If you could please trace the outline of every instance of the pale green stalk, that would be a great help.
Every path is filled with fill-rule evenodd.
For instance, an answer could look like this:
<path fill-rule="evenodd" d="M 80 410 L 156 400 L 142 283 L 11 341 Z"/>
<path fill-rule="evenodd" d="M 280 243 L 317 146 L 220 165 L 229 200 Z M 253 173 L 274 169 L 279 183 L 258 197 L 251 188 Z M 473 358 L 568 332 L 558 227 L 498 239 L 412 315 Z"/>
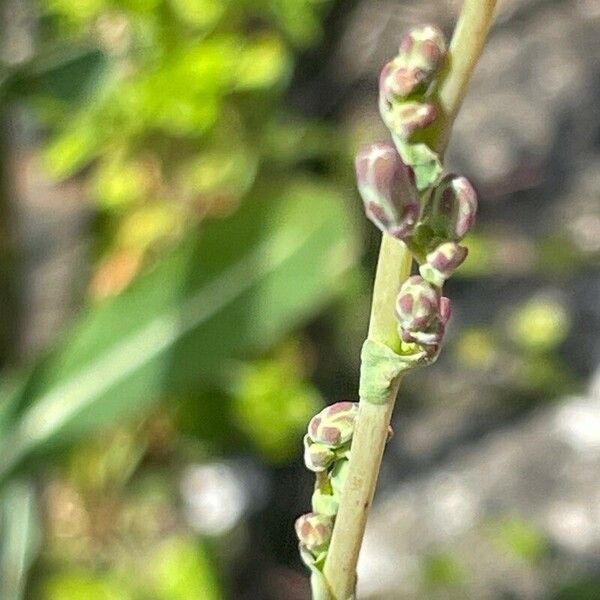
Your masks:
<path fill-rule="evenodd" d="M 360 409 L 353 438 L 348 478 L 344 489 L 324 570 L 329 590 L 321 590 L 319 597 L 335 600 L 348 600 L 354 596 L 356 584 L 356 567 L 370 507 L 373 499 L 393 408 L 401 378 L 397 377 L 392 386 L 386 404 L 374 404 L 367 398 L 360 398 Z M 442 155 L 449 138 L 450 131 L 463 99 L 472 73 L 481 54 L 493 17 L 496 0 L 465 0 L 450 47 L 448 66 L 440 81 L 437 91 L 441 113 L 430 146 Z M 375 281 L 368 337 L 397 351 L 400 344 L 394 310 L 397 294 L 401 283 L 410 275 L 412 256 L 404 244 L 384 234 L 382 241 Z"/>

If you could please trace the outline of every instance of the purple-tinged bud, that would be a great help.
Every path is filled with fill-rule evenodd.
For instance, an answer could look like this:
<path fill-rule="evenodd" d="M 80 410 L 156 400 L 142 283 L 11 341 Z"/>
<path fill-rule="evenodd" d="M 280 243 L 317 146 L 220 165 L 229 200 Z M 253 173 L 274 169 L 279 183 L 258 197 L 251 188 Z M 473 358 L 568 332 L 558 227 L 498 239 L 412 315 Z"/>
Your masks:
<path fill-rule="evenodd" d="M 445 327 L 451 317 L 452 312 L 452 308 L 450 299 L 444 296 L 440 297 L 440 320 Z"/>
<path fill-rule="evenodd" d="M 333 520 L 331 516 L 315 513 L 308 513 L 299 517 L 295 523 L 295 530 L 300 543 L 310 552 L 315 555 L 326 550 L 330 542 L 333 529 Z"/>
<path fill-rule="evenodd" d="M 440 292 L 433 286 L 422 278 L 421 276 L 415 275 L 406 280 L 401 288 L 397 299 L 396 308 L 396 314 L 399 322 L 402 329 L 408 332 L 421 331 L 426 330 L 439 320 L 440 308 Z"/>
<path fill-rule="evenodd" d="M 401 40 L 398 56 L 384 67 L 380 81 L 380 92 L 390 102 L 398 98 L 403 98 L 417 92 L 424 92 L 427 86 L 439 69 L 446 54 L 446 43 L 442 32 L 436 27 L 427 25 L 412 29 Z"/>
<path fill-rule="evenodd" d="M 416 343 L 422 346 L 427 352 L 427 362 L 430 363 L 434 361 L 439 353 L 441 343 L 445 334 L 446 325 L 451 315 L 451 304 L 449 299 L 442 296 L 439 301 L 439 311 L 437 316 L 425 330 L 409 330 L 400 324 L 399 329 L 401 338 L 404 342 L 411 343 Z"/>
<path fill-rule="evenodd" d="M 432 103 L 414 101 L 398 102 L 389 102 L 382 97 L 380 100 L 380 113 L 383 120 L 392 133 L 403 139 L 408 139 L 418 130 L 429 126 L 435 119 L 437 115 L 436 107 Z"/>
<path fill-rule="evenodd" d="M 393 143 L 379 142 L 363 147 L 356 156 L 356 167 L 358 188 L 363 201 L 367 217 L 382 231 L 402 241 L 412 234 L 420 213 L 420 198 L 416 188 L 413 169 L 404 164 Z"/>
<path fill-rule="evenodd" d="M 358 403 L 345 401 L 334 404 L 327 407 L 311 419 L 308 428 L 308 434 L 313 442 L 335 449 L 342 446 L 351 440 L 354 430 L 354 425 L 358 412 Z"/>
<path fill-rule="evenodd" d="M 446 175 L 433 192 L 430 207 L 426 210 L 425 222 L 431 227 L 435 234 L 449 241 L 461 241 L 475 224 L 477 208 L 477 193 L 471 184 L 464 176 Z"/>
<path fill-rule="evenodd" d="M 307 468 L 311 471 L 317 473 L 325 471 L 332 465 L 336 458 L 335 452 L 330 447 L 314 442 L 309 435 L 304 435 L 304 461 Z"/>
<path fill-rule="evenodd" d="M 444 283 L 464 261 L 468 254 L 468 248 L 459 245 L 455 242 L 445 242 L 427 255 L 426 262 L 420 267 L 419 272 L 424 279 L 436 287 L 442 287 Z"/>

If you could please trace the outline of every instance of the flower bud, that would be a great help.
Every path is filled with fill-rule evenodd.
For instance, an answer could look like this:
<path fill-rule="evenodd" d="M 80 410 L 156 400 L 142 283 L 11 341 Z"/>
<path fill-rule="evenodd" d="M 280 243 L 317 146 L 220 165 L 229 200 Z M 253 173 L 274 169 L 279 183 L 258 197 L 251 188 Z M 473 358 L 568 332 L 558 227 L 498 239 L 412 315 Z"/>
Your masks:
<path fill-rule="evenodd" d="M 309 551 L 315 555 L 327 549 L 331 538 L 333 527 L 333 520 L 331 516 L 315 513 L 308 513 L 299 517 L 295 523 L 295 530 L 300 543 Z"/>
<path fill-rule="evenodd" d="M 405 331 L 409 332 L 424 331 L 431 327 L 435 322 L 439 320 L 440 310 L 440 294 L 438 290 L 420 276 L 416 275 L 406 280 L 401 288 L 397 299 L 396 308 L 396 314 L 401 327 Z"/>
<path fill-rule="evenodd" d="M 340 402 L 327 407 L 311 419 L 308 428 L 308 434 L 314 443 L 321 444 L 329 448 L 339 448 L 351 440 L 353 434 L 355 421 L 358 411 L 358 403 L 348 402 Z"/>
<path fill-rule="evenodd" d="M 330 447 L 314 442 L 309 435 L 304 435 L 304 461 L 307 468 L 311 471 L 317 473 L 325 471 L 329 468 L 336 458 L 335 452 Z"/>
<path fill-rule="evenodd" d="M 420 267 L 419 272 L 424 279 L 436 287 L 442 287 L 444 283 L 466 259 L 468 252 L 467 248 L 459 245 L 455 242 L 445 242 L 427 255 L 426 262 Z"/>
<path fill-rule="evenodd" d="M 447 175 L 434 190 L 430 205 L 426 211 L 424 220 L 432 229 L 436 235 L 449 241 L 458 241 L 462 240 L 475 223 L 477 208 L 477 194 L 470 182 L 463 176 Z"/>
<path fill-rule="evenodd" d="M 439 310 L 437 318 L 433 319 L 429 326 L 423 330 L 415 330 L 411 331 L 405 328 L 400 324 L 399 331 L 402 341 L 409 343 L 417 343 L 426 351 L 426 361 L 429 365 L 436 360 L 439 353 L 445 332 L 446 326 L 451 314 L 451 304 L 449 298 L 441 296 L 439 302 Z"/>
<path fill-rule="evenodd" d="M 412 29 L 402 38 L 398 56 L 384 67 L 380 81 L 380 92 L 390 102 L 397 98 L 402 98 L 417 92 L 424 92 L 427 86 L 439 69 L 446 54 L 446 43 L 442 32 L 434 26 L 427 25 Z"/>
<path fill-rule="evenodd" d="M 415 185 L 414 174 L 411 168 L 405 165 L 393 144 L 382 142 L 369 145 L 360 150 L 356 158 L 356 167 L 358 188 L 364 204 L 367 217 L 381 230 L 398 239 L 404 239 L 412 233 L 420 211 L 420 198 Z"/>
<path fill-rule="evenodd" d="M 404 329 L 400 325 L 400 336 L 403 341 L 409 343 L 416 343 L 428 347 L 438 347 L 442 340 L 445 332 L 445 327 L 440 320 L 436 320 L 433 324 L 429 326 L 427 330 L 421 331 L 423 330 L 412 331 Z"/>
<path fill-rule="evenodd" d="M 434 104 L 415 101 L 399 102 L 390 102 L 380 98 L 380 113 L 383 120 L 392 133 L 403 139 L 409 139 L 418 129 L 422 129 L 430 125 L 435 119 L 437 115 L 437 111 Z"/>

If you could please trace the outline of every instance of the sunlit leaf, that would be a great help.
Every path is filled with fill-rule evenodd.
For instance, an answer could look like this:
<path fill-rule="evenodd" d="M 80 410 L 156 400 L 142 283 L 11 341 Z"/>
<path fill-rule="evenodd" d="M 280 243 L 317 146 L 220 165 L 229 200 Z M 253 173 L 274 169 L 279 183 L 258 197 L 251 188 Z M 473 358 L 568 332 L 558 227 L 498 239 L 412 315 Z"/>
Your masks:
<path fill-rule="evenodd" d="M 206 550 L 191 540 L 181 538 L 167 541 L 159 550 L 155 556 L 152 570 L 156 589 L 161 600 L 220 600 L 225 597 L 220 591 L 218 582 Z"/>
<path fill-rule="evenodd" d="M 241 358 L 268 348 L 329 300 L 343 285 L 342 276 L 355 259 L 352 231 L 343 200 L 329 188 L 297 183 L 272 199 L 262 194 L 248 199 L 234 217 L 211 223 L 189 237 L 179 248 L 123 293 L 87 313 L 59 347 L 37 366 L 24 385 L 12 387 L 13 393 L 0 393 L 0 403 L 9 402 L 18 415 L 9 432 L 0 442 L 0 478 L 5 477 L 28 458 L 122 418 L 158 400 L 162 395 L 191 390 L 228 379 L 228 358 Z"/>
<path fill-rule="evenodd" d="M 5 600 L 20 600 L 25 598 L 25 585 L 27 572 L 38 550 L 40 539 L 40 529 L 38 518 L 34 486 L 30 482 L 20 481 L 14 481 L 4 489 L 0 499 L 0 599 Z"/>

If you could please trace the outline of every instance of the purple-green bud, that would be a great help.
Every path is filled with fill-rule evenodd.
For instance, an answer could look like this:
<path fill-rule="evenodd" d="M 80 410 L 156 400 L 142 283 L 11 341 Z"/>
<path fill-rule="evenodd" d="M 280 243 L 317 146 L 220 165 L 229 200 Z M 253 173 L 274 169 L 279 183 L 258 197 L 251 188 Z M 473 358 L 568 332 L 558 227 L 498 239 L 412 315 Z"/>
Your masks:
<path fill-rule="evenodd" d="M 424 221 L 431 227 L 435 234 L 449 241 L 461 241 L 475 224 L 477 208 L 477 193 L 471 184 L 464 176 L 446 175 L 433 192 L 430 205 L 427 210 Z"/>
<path fill-rule="evenodd" d="M 333 520 L 331 516 L 317 513 L 308 513 L 299 517 L 295 523 L 295 530 L 301 545 L 314 555 L 316 555 L 326 550 L 330 542 L 333 529 Z"/>
<path fill-rule="evenodd" d="M 325 471 L 332 465 L 336 458 L 335 452 L 329 447 L 319 443 L 315 443 L 308 434 L 304 436 L 304 461 L 307 468 L 311 471 L 317 473 Z"/>
<path fill-rule="evenodd" d="M 424 279 L 436 287 L 442 287 L 444 283 L 464 261 L 468 254 L 468 249 L 455 242 L 445 242 L 427 255 L 426 262 L 420 267 L 419 272 Z"/>
<path fill-rule="evenodd" d="M 424 91 L 439 69 L 446 54 L 446 44 L 443 33 L 436 27 L 428 25 L 411 29 L 402 39 L 398 56 L 384 67 L 380 81 L 380 92 L 390 102 L 397 98 L 402 98 L 414 93 Z"/>
<path fill-rule="evenodd" d="M 347 443 L 351 440 L 354 430 L 355 420 L 358 413 L 358 403 L 345 401 L 334 404 L 327 407 L 311 419 L 308 428 L 308 434 L 313 442 L 327 447 L 336 449 Z"/>
<path fill-rule="evenodd" d="M 419 276 L 412 276 L 402 286 L 397 300 L 396 311 L 399 324 L 399 331 L 402 341 L 409 343 L 416 343 L 427 348 L 430 361 L 437 353 L 445 332 L 445 327 L 451 313 L 451 306 L 448 298 L 441 296 L 440 290 Z"/>
<path fill-rule="evenodd" d="M 394 145 L 390 143 L 380 142 L 363 147 L 357 154 L 356 165 L 358 188 L 363 201 L 367 217 L 381 230 L 398 239 L 405 239 L 412 234 L 420 213 L 420 199 L 416 188 L 413 170 L 404 163 Z"/>
<path fill-rule="evenodd" d="M 421 276 L 415 275 L 406 280 L 401 287 L 397 300 L 396 307 L 396 314 L 399 322 L 403 330 L 410 332 L 426 330 L 439 319 L 440 309 L 439 305 L 441 296 L 440 291 L 423 279 Z"/>
<path fill-rule="evenodd" d="M 383 120 L 392 133 L 403 139 L 409 139 L 418 129 L 422 129 L 430 125 L 435 119 L 437 115 L 437 110 L 433 104 L 426 102 L 411 101 L 401 102 L 389 102 L 380 96 L 380 113 Z"/>

